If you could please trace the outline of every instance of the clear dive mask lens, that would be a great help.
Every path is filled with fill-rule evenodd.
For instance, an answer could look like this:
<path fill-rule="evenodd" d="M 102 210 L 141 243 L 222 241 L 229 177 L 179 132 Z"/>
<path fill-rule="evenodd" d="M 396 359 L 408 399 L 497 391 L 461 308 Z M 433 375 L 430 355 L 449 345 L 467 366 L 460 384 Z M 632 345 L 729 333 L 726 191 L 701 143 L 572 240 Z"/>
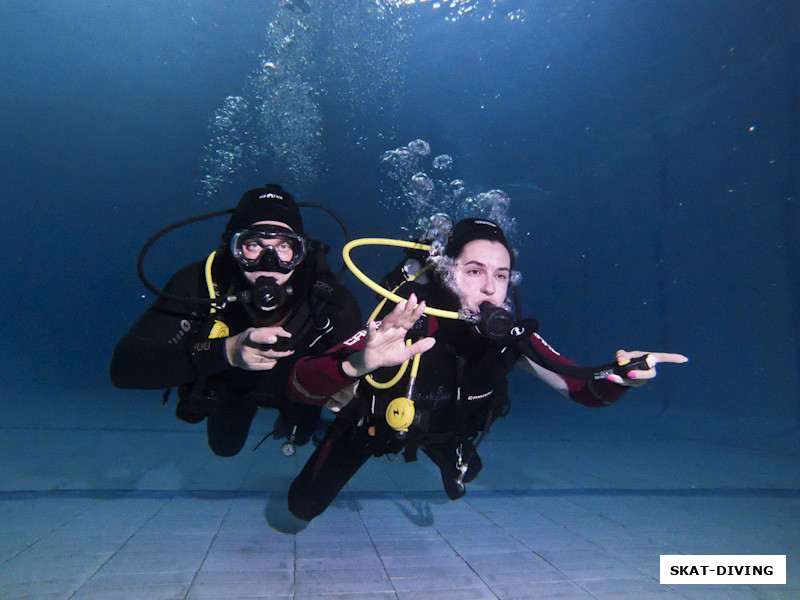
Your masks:
<path fill-rule="evenodd" d="M 244 271 L 249 272 L 257 271 L 287 273 L 296 268 L 305 257 L 307 252 L 307 241 L 303 236 L 284 230 L 271 231 L 253 230 L 245 230 L 234 233 L 230 243 L 231 253 Z"/>

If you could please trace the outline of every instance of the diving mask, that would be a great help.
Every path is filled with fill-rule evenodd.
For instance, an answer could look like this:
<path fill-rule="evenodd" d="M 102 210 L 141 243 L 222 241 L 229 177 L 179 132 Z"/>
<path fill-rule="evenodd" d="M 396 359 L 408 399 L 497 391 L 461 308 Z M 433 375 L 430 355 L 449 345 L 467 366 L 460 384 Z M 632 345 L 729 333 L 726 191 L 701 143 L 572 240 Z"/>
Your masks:
<path fill-rule="evenodd" d="M 307 254 L 308 243 L 305 237 L 282 228 L 260 228 L 238 231 L 232 236 L 230 244 L 231 254 L 245 272 L 273 272 L 285 274 L 291 272 L 300 264 Z"/>

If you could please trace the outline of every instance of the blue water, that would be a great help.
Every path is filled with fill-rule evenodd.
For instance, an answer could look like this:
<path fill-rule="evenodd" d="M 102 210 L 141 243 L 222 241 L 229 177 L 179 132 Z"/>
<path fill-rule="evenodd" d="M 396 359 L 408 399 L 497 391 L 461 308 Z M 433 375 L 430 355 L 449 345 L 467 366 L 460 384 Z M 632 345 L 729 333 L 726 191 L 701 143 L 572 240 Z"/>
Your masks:
<path fill-rule="evenodd" d="M 317 598 L 337 591 L 379 598 L 457 597 L 486 598 L 790 598 L 798 597 L 800 354 L 800 7 L 798 0 L 234 0 L 3 0 L 0 4 L 0 171 L 2 320 L 0 328 L 0 596 L 12 598 L 174 598 L 238 596 Z M 112 348 L 153 299 L 135 275 L 138 250 L 154 232 L 180 219 L 233 206 L 245 190 L 270 181 L 339 212 L 353 236 L 405 237 L 436 209 L 457 213 L 482 198 L 508 198 L 523 314 L 539 319 L 542 335 L 558 350 L 583 365 L 607 362 L 618 348 L 680 352 L 692 359 L 685 365 L 659 365 L 659 378 L 601 410 L 566 401 L 525 372 L 511 374 L 512 413 L 497 422 L 480 449 L 484 469 L 463 500 L 447 502 L 432 463 L 370 460 L 326 513 L 295 535 L 285 507 L 286 488 L 312 450 L 310 443 L 288 460 L 272 440 L 251 451 L 275 417 L 261 410 L 244 451 L 232 458 L 214 457 L 202 427 L 180 423 L 159 392 L 113 389 L 106 374 Z M 657 580 L 660 554 L 786 554 L 789 586 L 665 586 Z M 223 220 L 189 226 L 160 241 L 147 257 L 147 273 L 157 283 L 216 247 Z M 335 268 L 344 239 L 330 217 L 308 210 L 305 229 L 331 244 Z M 357 252 L 359 264 L 378 277 L 398 261 L 397 251 Z M 429 146 L 397 181 L 381 157 Z M 365 316 L 374 307 L 374 295 L 347 274 Z"/>
<path fill-rule="evenodd" d="M 111 348 L 151 300 L 135 276 L 135 260 L 140 245 L 158 228 L 193 214 L 232 206 L 245 189 L 271 180 L 285 184 L 301 198 L 336 208 L 355 236 L 398 236 L 411 223 L 409 207 L 390 200 L 397 191 L 378 160 L 383 153 L 420 138 L 453 159 L 453 173 L 474 194 L 501 187 L 511 197 L 525 313 L 540 319 L 543 335 L 565 354 L 588 365 L 608 360 L 617 348 L 682 352 L 692 359 L 686 366 L 665 366 L 660 379 L 603 414 L 554 402 L 547 394 L 519 410 L 545 418 L 572 418 L 590 428 L 595 419 L 687 429 L 691 434 L 764 439 L 795 429 L 800 419 L 798 380 L 798 134 L 798 4 L 790 1 L 704 2 L 475 1 L 459 3 L 465 13 L 429 2 L 400 7 L 379 3 L 312 2 L 293 8 L 279 1 L 86 2 L 5 0 L 0 8 L 0 185 L 4 222 L 2 379 L 10 396 L 68 391 L 114 398 L 106 373 Z M 156 281 L 216 246 L 219 223 L 180 233 L 151 254 L 147 268 Z M 212 123 L 232 95 L 249 100 L 237 143 L 246 150 L 208 194 L 202 183 L 221 169 L 216 150 L 229 150 Z M 317 231 L 340 248 L 338 233 L 324 217 L 308 216 Z M 516 394 L 527 395 L 527 379 L 514 376 Z M 371 296 L 358 288 L 365 313 L 371 309 Z M 274 62 L 265 79 L 257 74 L 263 62 Z"/>

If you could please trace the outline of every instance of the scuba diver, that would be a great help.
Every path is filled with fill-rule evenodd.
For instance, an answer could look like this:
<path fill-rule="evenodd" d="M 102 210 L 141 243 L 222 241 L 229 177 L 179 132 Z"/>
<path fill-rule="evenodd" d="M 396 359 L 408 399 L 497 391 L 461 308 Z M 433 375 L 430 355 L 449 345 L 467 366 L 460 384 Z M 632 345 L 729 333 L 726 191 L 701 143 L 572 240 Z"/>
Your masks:
<path fill-rule="evenodd" d="M 687 362 L 687 357 L 676 354 L 617 351 L 614 362 L 596 367 L 580 367 L 562 357 L 538 335 L 536 321 L 515 319 L 507 309 L 514 254 L 502 230 L 495 222 L 482 219 L 466 219 L 456 223 L 438 256 L 433 250 L 426 257 L 421 251 L 432 246 L 388 240 L 372 240 L 416 249 L 377 287 L 376 291 L 399 283 L 394 293 L 380 293 L 397 302 L 393 310 L 374 313 L 366 327 L 327 353 L 298 360 L 292 375 L 290 399 L 317 405 L 345 389 L 357 396 L 341 408 L 325 437 L 292 484 L 288 496 L 289 509 L 297 518 L 309 521 L 321 514 L 370 456 L 403 454 L 406 462 L 416 460 L 419 449 L 440 468 L 444 490 L 452 501 L 465 495 L 467 485 L 483 467 L 477 449 L 495 419 L 506 415 L 510 408 L 506 376 L 516 365 L 526 369 L 575 402 L 591 407 L 611 405 L 631 387 L 641 385 L 656 375 L 655 365 L 660 362 Z M 418 270 L 426 263 L 434 265 L 426 272 Z"/>
<path fill-rule="evenodd" d="M 308 442 L 319 423 L 321 407 L 292 403 L 285 395 L 292 366 L 302 357 L 326 351 L 341 342 L 362 322 L 359 308 L 352 294 L 337 282 L 326 261 L 327 246 L 306 236 L 299 208 L 292 195 L 276 184 L 246 191 L 235 209 L 189 219 L 161 231 L 144 246 L 139 258 L 139 274 L 146 286 L 160 298 L 136 321 L 115 348 L 110 367 L 111 380 L 118 389 L 149 389 L 178 388 L 177 417 L 192 424 L 205 419 L 209 446 L 216 455 L 229 457 L 238 453 L 244 445 L 258 408 L 278 408 L 279 414 L 273 436 L 288 438 L 281 450 L 290 456 L 298 446 Z M 164 233 L 188 223 L 222 214 L 231 214 L 219 248 L 206 259 L 189 265 L 175 273 L 162 291 L 153 287 L 143 275 L 142 262 L 149 245 Z"/>

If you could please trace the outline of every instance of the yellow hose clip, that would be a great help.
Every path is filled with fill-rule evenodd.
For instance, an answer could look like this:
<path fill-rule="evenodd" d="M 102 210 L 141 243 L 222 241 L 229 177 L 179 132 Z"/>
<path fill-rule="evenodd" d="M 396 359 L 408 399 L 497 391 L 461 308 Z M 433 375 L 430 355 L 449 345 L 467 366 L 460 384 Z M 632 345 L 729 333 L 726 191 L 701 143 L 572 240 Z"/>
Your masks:
<path fill-rule="evenodd" d="M 405 433 L 414 422 L 415 414 L 415 407 L 414 403 L 411 399 L 414 395 L 415 384 L 419 369 L 421 354 L 417 354 L 413 358 L 406 392 L 405 396 L 395 398 L 388 405 L 385 413 L 385 417 L 388 425 L 395 430 L 401 433 Z"/>
<path fill-rule="evenodd" d="M 219 320 L 215 320 L 210 332 L 209 331 L 208 339 L 214 339 L 227 337 L 230 335 L 230 331 L 226 323 Z"/>

